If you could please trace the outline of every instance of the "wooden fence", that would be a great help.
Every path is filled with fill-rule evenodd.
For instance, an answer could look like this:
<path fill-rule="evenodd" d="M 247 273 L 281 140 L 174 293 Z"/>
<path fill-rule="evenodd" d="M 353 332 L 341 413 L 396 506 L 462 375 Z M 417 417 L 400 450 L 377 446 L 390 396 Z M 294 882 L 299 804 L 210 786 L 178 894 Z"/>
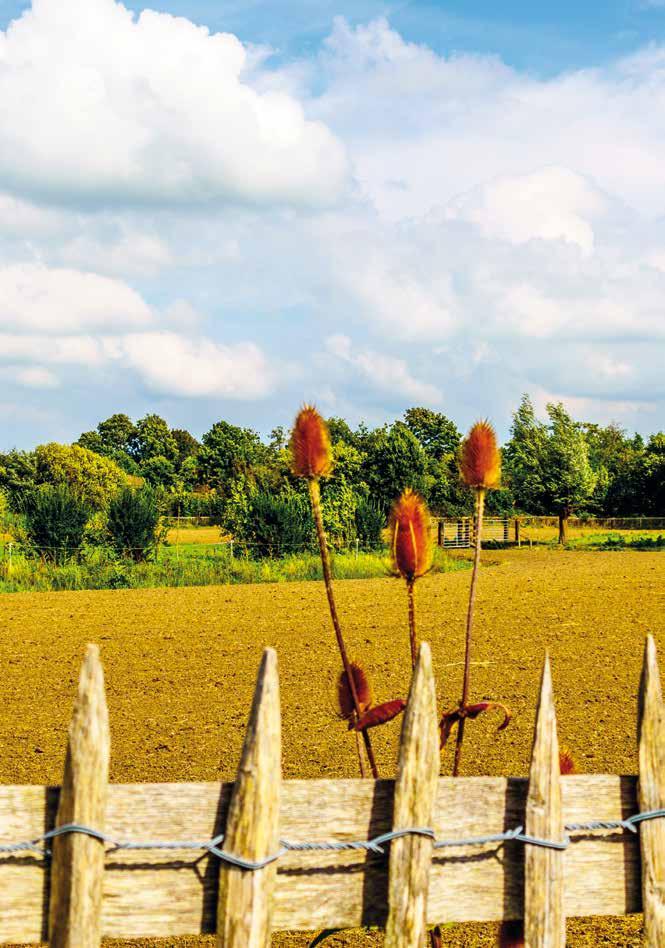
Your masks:
<path fill-rule="evenodd" d="M 78 824 L 106 833 L 107 843 L 77 831 L 51 839 L 52 861 L 29 849 L 0 856 L 0 941 L 30 943 L 49 938 L 51 945 L 84 948 L 98 945 L 101 937 L 171 936 L 216 931 L 218 946 L 268 946 L 271 930 L 384 925 L 388 948 L 423 946 L 427 924 L 524 918 L 527 946 L 564 946 L 566 916 L 615 915 L 644 911 L 647 945 L 665 946 L 665 820 L 642 822 L 638 834 L 609 828 L 576 834 L 564 825 L 592 820 L 615 821 L 665 806 L 665 720 L 654 643 L 647 640 L 641 691 L 639 755 L 640 778 L 600 775 L 560 776 L 555 712 L 548 659 L 543 672 L 529 779 L 440 777 L 436 695 L 429 646 L 422 644 L 405 712 L 395 780 L 280 780 L 280 705 L 276 654 L 267 648 L 261 663 L 236 783 L 107 785 L 110 741 L 102 670 L 96 646 L 87 647 L 71 724 L 62 787 L 0 786 L 0 845 L 39 838 L 53 827 Z M 237 868 L 197 849 L 113 849 L 107 839 L 163 841 L 210 840 L 224 832 L 223 850 L 257 863 L 276 853 L 285 840 L 351 842 L 414 827 L 431 827 L 437 840 L 467 840 L 464 847 L 435 848 L 429 836 L 407 833 L 390 844 L 389 857 L 364 850 L 286 852 L 277 860 L 255 871 Z M 520 823 L 530 836 L 557 842 L 568 832 L 574 839 L 565 850 L 514 842 L 469 844 L 468 839 L 502 832 Z"/>

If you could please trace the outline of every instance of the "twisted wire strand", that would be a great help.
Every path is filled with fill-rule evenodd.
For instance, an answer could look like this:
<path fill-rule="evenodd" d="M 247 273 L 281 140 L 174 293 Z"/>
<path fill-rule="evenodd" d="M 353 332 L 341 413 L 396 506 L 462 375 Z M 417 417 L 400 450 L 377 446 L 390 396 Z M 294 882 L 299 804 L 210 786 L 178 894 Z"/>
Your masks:
<path fill-rule="evenodd" d="M 625 819 L 612 821 L 600 820 L 565 824 L 562 840 L 543 839 L 524 833 L 524 828 L 520 825 L 499 833 L 475 837 L 437 840 L 433 829 L 425 827 L 412 827 L 391 830 L 369 840 L 341 841 L 330 840 L 318 841 L 292 841 L 281 839 L 276 853 L 257 861 L 248 860 L 223 849 L 224 833 L 206 841 L 185 840 L 179 841 L 136 841 L 116 839 L 92 827 L 73 823 L 57 827 L 32 840 L 0 844 L 0 855 L 23 852 L 35 852 L 45 857 L 51 857 L 51 851 L 45 844 L 60 836 L 79 833 L 95 839 L 108 847 L 108 852 L 122 851 L 177 850 L 204 851 L 229 865 L 251 871 L 259 870 L 276 861 L 289 852 L 342 851 L 365 851 L 380 855 L 385 854 L 385 845 L 396 839 L 411 835 L 416 835 L 431 839 L 435 850 L 453 847 L 473 847 L 514 842 L 562 851 L 568 848 L 572 841 L 569 833 L 589 833 L 599 831 L 625 831 L 636 833 L 641 822 L 665 817 L 665 808 L 637 813 Z"/>

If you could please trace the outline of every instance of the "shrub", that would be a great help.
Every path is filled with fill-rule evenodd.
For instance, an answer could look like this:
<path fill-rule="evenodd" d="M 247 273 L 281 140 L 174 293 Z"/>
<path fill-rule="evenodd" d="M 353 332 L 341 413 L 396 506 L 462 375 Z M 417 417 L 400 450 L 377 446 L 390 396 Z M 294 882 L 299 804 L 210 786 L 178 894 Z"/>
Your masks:
<path fill-rule="evenodd" d="M 27 496 L 24 505 L 26 539 L 32 551 L 40 554 L 43 559 L 61 564 L 78 555 L 84 542 L 86 525 L 92 512 L 90 507 L 76 492 L 64 485 L 45 485 L 34 490 Z"/>
<path fill-rule="evenodd" d="M 155 493 L 150 487 L 144 487 L 138 490 L 123 488 L 109 503 L 107 527 L 111 546 L 119 555 L 129 557 L 136 562 L 144 561 L 154 553 L 162 537 L 159 504 Z"/>
<path fill-rule="evenodd" d="M 357 536 L 360 544 L 364 549 L 375 550 L 382 547 L 382 532 L 386 525 L 386 519 L 380 507 L 373 501 L 365 497 L 358 497 L 355 515 Z"/>
<path fill-rule="evenodd" d="M 301 551 L 311 546 L 314 540 L 313 525 L 307 497 L 297 493 L 277 495 L 259 491 L 252 496 L 249 503 L 248 517 L 241 536 L 237 532 L 234 538 L 252 554 L 260 556 L 281 556 L 285 554 Z"/>

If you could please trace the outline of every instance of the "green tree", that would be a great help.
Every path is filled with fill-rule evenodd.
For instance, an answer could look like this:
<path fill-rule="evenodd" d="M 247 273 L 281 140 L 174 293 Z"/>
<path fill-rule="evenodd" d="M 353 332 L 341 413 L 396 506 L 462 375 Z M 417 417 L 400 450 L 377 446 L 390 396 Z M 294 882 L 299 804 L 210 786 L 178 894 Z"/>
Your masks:
<path fill-rule="evenodd" d="M 124 488 L 110 501 L 108 513 L 107 527 L 110 544 L 119 555 L 126 556 L 137 562 L 144 561 L 154 554 L 162 537 L 160 525 L 160 510 L 157 495 L 150 487 L 144 487 L 138 490 Z"/>
<path fill-rule="evenodd" d="M 224 421 L 219 421 L 202 437 L 202 446 L 197 460 L 202 481 L 224 494 L 230 489 L 231 482 L 241 474 L 250 479 L 252 470 L 256 465 L 265 460 L 267 450 L 261 442 L 258 434 L 251 429 L 238 427 Z"/>
<path fill-rule="evenodd" d="M 35 451 L 35 483 L 67 487 L 89 507 L 93 509 L 101 509 L 106 507 L 114 493 L 127 483 L 127 476 L 113 460 L 99 455 L 79 445 L 64 445 L 53 442 L 45 445 L 38 446 Z"/>
<path fill-rule="evenodd" d="M 565 543 L 567 538 L 567 523 L 572 512 L 590 500 L 594 490 L 596 479 L 589 462 L 587 444 L 580 426 L 574 422 L 561 403 L 546 405 L 550 423 L 549 428 L 548 449 L 546 453 L 546 483 L 552 504 L 559 517 L 559 543 Z"/>
<path fill-rule="evenodd" d="M 0 486 L 7 495 L 11 509 L 16 511 L 21 503 L 21 499 L 37 482 L 37 469 L 35 453 L 31 452 L 13 450 L 0 455 Z"/>
<path fill-rule="evenodd" d="M 179 472 L 186 461 L 191 458 L 196 458 L 201 446 L 199 441 L 186 429 L 172 429 L 171 434 L 176 444 L 177 451 L 176 462 L 176 468 Z"/>
<path fill-rule="evenodd" d="M 559 543 L 566 542 L 567 524 L 571 513 L 591 500 L 596 481 L 589 460 L 587 443 L 581 426 L 574 421 L 561 404 L 547 404 L 548 424 L 537 419 L 530 398 L 525 394 L 513 418 L 510 440 L 503 450 L 504 469 L 518 507 L 531 513 L 556 513 L 559 518 Z"/>
<path fill-rule="evenodd" d="M 414 407 L 407 410 L 404 416 L 406 426 L 416 437 L 429 457 L 436 461 L 455 454 L 461 442 L 461 434 L 456 425 L 443 414 L 423 407 Z"/>
<path fill-rule="evenodd" d="M 25 531 L 29 546 L 44 559 L 61 564 L 78 555 L 83 545 L 87 523 L 93 511 L 82 496 L 64 483 L 55 485 L 46 484 L 30 491 L 24 499 L 23 510 L 25 517 Z"/>
<path fill-rule="evenodd" d="M 374 433 L 375 437 L 367 439 L 367 452 L 363 467 L 364 478 L 369 486 L 372 497 L 382 510 L 387 510 L 395 499 L 407 486 L 426 495 L 428 494 L 427 471 L 427 456 L 422 446 L 414 434 L 404 423 L 397 421 L 389 429 L 383 428 Z"/>
<path fill-rule="evenodd" d="M 156 414 L 149 414 L 137 421 L 129 443 L 129 449 L 130 453 L 140 466 L 153 457 L 163 457 L 175 464 L 178 457 L 178 444 L 165 420 Z"/>

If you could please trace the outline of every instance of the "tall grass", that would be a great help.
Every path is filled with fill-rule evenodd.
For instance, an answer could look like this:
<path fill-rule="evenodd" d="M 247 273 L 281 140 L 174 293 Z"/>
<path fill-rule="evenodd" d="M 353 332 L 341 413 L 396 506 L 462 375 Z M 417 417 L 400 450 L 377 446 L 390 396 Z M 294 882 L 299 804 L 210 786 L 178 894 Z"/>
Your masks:
<path fill-rule="evenodd" d="M 154 562 L 137 562 L 116 558 L 104 550 L 96 549 L 85 552 L 79 562 L 70 562 L 62 566 L 14 553 L 11 569 L 6 558 L 1 564 L 0 591 L 7 592 L 170 587 L 322 580 L 321 559 L 315 554 L 304 553 L 269 559 L 233 558 L 228 551 L 206 553 L 199 548 L 194 554 L 181 547 L 178 559 L 169 548 Z M 332 556 L 332 569 L 336 579 L 366 579 L 390 576 L 389 558 L 379 553 L 338 553 Z M 469 568 L 469 563 L 437 550 L 433 570 L 440 573 Z"/>

